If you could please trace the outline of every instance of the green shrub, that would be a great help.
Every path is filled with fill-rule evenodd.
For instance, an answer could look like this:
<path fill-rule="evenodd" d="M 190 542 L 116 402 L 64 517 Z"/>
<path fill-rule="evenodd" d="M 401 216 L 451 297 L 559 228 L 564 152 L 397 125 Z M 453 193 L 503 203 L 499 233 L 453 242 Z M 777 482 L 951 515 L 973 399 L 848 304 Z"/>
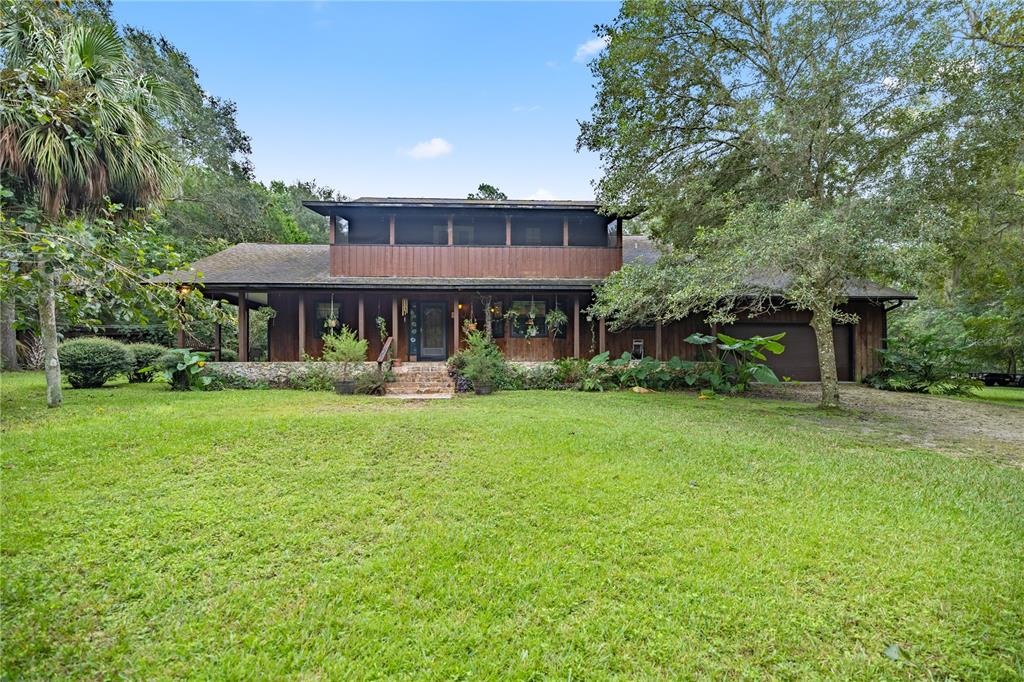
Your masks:
<path fill-rule="evenodd" d="M 338 333 L 327 334 L 324 338 L 324 343 L 322 357 L 324 361 L 342 363 L 342 380 L 352 380 L 353 364 L 365 362 L 367 353 L 368 343 L 367 339 L 359 340 L 355 332 L 343 325 Z"/>
<path fill-rule="evenodd" d="M 111 379 L 119 375 L 129 375 L 133 369 L 133 355 L 127 346 L 111 339 L 91 337 L 69 340 L 58 347 L 58 355 L 62 371 L 73 388 L 98 388 Z"/>
<path fill-rule="evenodd" d="M 205 391 L 214 391 L 226 389 L 251 390 L 263 390 L 271 388 L 269 384 L 266 380 L 258 380 L 230 373 L 215 373 L 211 372 L 203 375 L 202 379 L 209 379 L 208 383 L 196 387 Z"/>
<path fill-rule="evenodd" d="M 554 361 L 552 364 L 554 368 L 556 382 L 567 388 L 574 388 L 578 386 L 588 374 L 589 366 L 589 362 L 583 358 L 562 358 Z"/>
<path fill-rule="evenodd" d="M 157 365 L 162 372 L 163 377 L 169 382 L 172 390 L 201 390 L 207 388 L 219 388 L 223 386 L 223 378 L 214 384 L 213 379 L 203 371 L 207 362 L 208 354 L 204 352 L 195 352 L 188 349 L 180 348 L 169 350 L 158 358 Z"/>
<path fill-rule="evenodd" d="M 466 348 L 462 351 L 460 362 L 464 363 L 460 373 L 476 388 L 483 387 L 498 387 L 501 378 L 506 371 L 506 362 L 500 350 L 484 333 L 474 330 L 468 330 L 465 335 L 466 339 Z"/>
<path fill-rule="evenodd" d="M 932 336 L 924 336 L 911 340 L 891 341 L 889 347 L 878 351 L 881 362 L 880 370 L 864 378 L 864 383 L 875 388 L 886 390 L 947 395 L 969 395 L 980 383 L 969 376 L 963 348 L 951 347 L 936 341 Z"/>
<path fill-rule="evenodd" d="M 237 351 L 229 348 L 222 348 L 220 352 L 220 361 L 225 362 L 238 362 L 238 356 Z"/>
<path fill-rule="evenodd" d="M 524 390 L 524 377 L 527 371 L 520 365 L 506 362 L 502 370 L 496 378 L 494 388 L 498 390 Z"/>
<path fill-rule="evenodd" d="M 359 373 L 356 378 L 355 392 L 359 394 L 372 395 L 383 395 L 386 391 L 386 384 L 394 380 L 394 375 L 390 371 L 375 367 L 375 368 Z"/>
<path fill-rule="evenodd" d="M 133 367 L 128 380 L 133 383 L 138 383 L 151 381 L 157 371 L 156 362 L 167 350 L 165 347 L 148 343 L 132 343 L 128 347 L 133 356 Z"/>
<path fill-rule="evenodd" d="M 523 390 L 549 390 L 563 388 L 565 387 L 558 381 L 558 372 L 555 366 L 549 363 L 542 363 L 525 369 L 522 376 Z"/>
<path fill-rule="evenodd" d="M 290 386 L 299 390 L 312 391 L 333 391 L 335 378 L 328 365 L 322 362 L 307 360 L 306 365 L 306 371 L 302 373 L 294 373 L 290 378 Z"/>

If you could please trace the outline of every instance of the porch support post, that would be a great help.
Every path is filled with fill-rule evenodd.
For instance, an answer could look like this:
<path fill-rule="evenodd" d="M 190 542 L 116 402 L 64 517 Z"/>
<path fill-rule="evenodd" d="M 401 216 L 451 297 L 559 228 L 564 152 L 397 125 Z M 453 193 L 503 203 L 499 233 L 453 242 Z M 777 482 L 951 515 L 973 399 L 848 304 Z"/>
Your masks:
<path fill-rule="evenodd" d="M 512 221 L 511 216 L 506 216 L 505 246 L 511 246 L 512 242 L 511 238 L 512 226 Z"/>
<path fill-rule="evenodd" d="M 598 352 L 599 354 L 605 352 L 606 348 L 606 325 L 605 320 L 602 316 L 599 321 L 599 341 Z"/>
<path fill-rule="evenodd" d="M 222 326 L 220 322 L 214 324 L 214 357 L 215 361 L 221 361 L 222 341 Z M 218 300 L 215 305 L 219 313 L 221 306 L 221 301 Z"/>
<path fill-rule="evenodd" d="M 399 350 L 399 297 L 396 293 L 392 299 L 392 316 L 391 329 L 393 356 L 396 359 L 400 357 Z"/>
<path fill-rule="evenodd" d="M 450 215 L 448 218 L 447 231 L 447 240 L 448 246 L 452 246 L 454 243 L 454 221 L 453 216 Z"/>
<path fill-rule="evenodd" d="M 657 321 L 655 327 L 655 359 L 662 360 L 662 341 L 663 327 L 661 321 Z"/>
<path fill-rule="evenodd" d="M 337 219 L 335 215 L 331 215 L 329 219 L 329 244 L 336 244 L 336 225 Z"/>
<path fill-rule="evenodd" d="M 238 360 L 241 362 L 248 362 L 249 356 L 249 314 L 246 296 L 246 292 L 238 292 Z"/>
<path fill-rule="evenodd" d="M 389 244 L 394 246 L 395 242 L 395 215 L 391 214 L 389 217 Z"/>
<path fill-rule="evenodd" d="M 569 224 L 568 219 L 566 216 L 563 220 L 563 247 L 569 247 Z"/>
<path fill-rule="evenodd" d="M 185 348 L 185 334 L 184 323 L 179 320 L 177 329 L 176 334 L 176 343 L 178 348 Z"/>
<path fill-rule="evenodd" d="M 306 349 L 305 337 L 306 335 L 306 296 L 305 292 L 300 292 L 298 303 L 298 356 L 297 360 L 303 360 Z"/>
<path fill-rule="evenodd" d="M 459 337 L 460 323 L 459 316 L 458 297 L 456 294 L 453 298 L 453 331 L 454 335 L 453 340 L 453 352 L 457 352 L 459 349 Z"/>
<path fill-rule="evenodd" d="M 358 331 L 358 339 L 361 340 L 365 339 L 365 316 L 364 295 L 360 293 L 358 297 L 358 319 L 357 323 Z"/>
<path fill-rule="evenodd" d="M 580 357 L 581 342 L 580 337 L 580 303 L 578 295 L 574 297 L 573 314 L 573 357 L 578 358 Z"/>
<path fill-rule="evenodd" d="M 621 251 L 623 243 L 623 220 L 621 217 L 616 219 L 616 248 Z"/>

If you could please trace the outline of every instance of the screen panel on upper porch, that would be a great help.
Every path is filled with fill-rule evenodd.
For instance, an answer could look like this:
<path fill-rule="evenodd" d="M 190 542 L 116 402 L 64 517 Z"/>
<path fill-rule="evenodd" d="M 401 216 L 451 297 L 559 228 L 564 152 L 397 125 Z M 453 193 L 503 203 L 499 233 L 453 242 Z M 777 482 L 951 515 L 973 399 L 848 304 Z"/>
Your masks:
<path fill-rule="evenodd" d="M 350 202 L 307 202 L 306 206 L 331 218 L 331 276 L 366 276 L 602 278 L 622 266 L 622 218 L 599 214 L 597 204 L 586 202 L 488 201 L 420 199 L 361 199 Z"/>

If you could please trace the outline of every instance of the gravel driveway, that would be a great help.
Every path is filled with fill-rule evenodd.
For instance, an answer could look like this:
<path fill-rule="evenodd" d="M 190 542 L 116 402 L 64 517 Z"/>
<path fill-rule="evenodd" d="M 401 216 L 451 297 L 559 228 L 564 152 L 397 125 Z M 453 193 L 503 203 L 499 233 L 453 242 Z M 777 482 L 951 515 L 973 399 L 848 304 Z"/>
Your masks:
<path fill-rule="evenodd" d="M 842 406 L 860 420 L 862 431 L 867 434 L 875 433 L 916 446 L 957 455 L 988 455 L 1015 466 L 1024 467 L 1024 409 L 964 399 L 876 390 L 861 385 L 843 384 L 840 388 Z M 813 403 L 820 399 L 820 386 L 815 382 L 756 388 L 756 394 L 765 397 Z M 835 419 L 827 413 L 809 417 L 820 419 L 826 427 Z"/>

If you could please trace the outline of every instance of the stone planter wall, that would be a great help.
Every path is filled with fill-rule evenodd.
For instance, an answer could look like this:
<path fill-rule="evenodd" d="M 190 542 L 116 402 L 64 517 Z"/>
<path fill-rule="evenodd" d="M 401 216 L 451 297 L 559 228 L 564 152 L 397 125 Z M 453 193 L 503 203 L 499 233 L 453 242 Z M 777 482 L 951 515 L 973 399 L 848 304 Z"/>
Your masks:
<path fill-rule="evenodd" d="M 275 388 L 289 388 L 296 377 L 302 377 L 314 365 L 328 368 L 334 378 L 340 380 L 342 376 L 342 367 L 341 363 L 314 362 L 208 362 L 205 369 L 212 375 L 233 378 L 255 383 L 264 383 Z M 366 362 L 353 366 L 353 375 L 363 370 L 376 368 L 376 363 Z"/>

